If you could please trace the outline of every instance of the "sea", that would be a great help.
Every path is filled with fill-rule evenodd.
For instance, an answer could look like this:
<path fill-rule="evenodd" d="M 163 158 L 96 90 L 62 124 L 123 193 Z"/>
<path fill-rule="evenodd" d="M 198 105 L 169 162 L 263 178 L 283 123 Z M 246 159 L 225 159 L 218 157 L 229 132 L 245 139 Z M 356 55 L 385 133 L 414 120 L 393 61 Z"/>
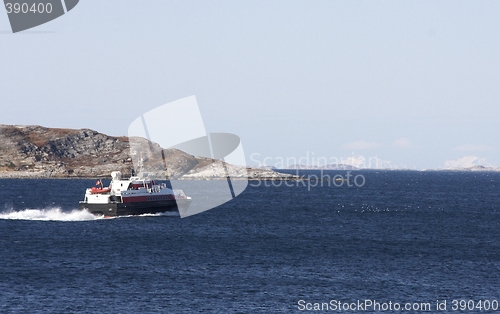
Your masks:
<path fill-rule="evenodd" d="M 77 208 L 86 188 L 95 185 L 95 179 L 0 179 L 0 313 L 309 313 L 313 312 L 352 313 L 498 313 L 500 297 L 500 173 L 490 172 L 416 171 L 299 171 L 308 181 L 251 181 L 243 193 L 227 203 L 202 213 L 184 218 L 174 215 L 148 215 L 107 219 L 96 217 Z"/>

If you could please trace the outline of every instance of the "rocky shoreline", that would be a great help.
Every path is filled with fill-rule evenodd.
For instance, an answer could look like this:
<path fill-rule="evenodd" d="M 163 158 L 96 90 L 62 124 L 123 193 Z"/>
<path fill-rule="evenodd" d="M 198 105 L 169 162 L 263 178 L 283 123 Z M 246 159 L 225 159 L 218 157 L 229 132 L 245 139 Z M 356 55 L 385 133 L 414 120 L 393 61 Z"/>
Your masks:
<path fill-rule="evenodd" d="M 0 179 L 63 179 L 74 180 L 87 179 L 91 180 L 98 179 L 106 179 L 110 178 L 110 175 L 104 176 L 51 176 L 50 174 L 43 172 L 23 172 L 13 171 L 5 172 L 0 172 Z M 250 172 L 248 177 L 231 177 L 231 180 L 242 180 L 246 179 L 250 181 L 271 181 L 294 180 L 307 180 L 307 178 L 275 172 L 271 174 L 262 174 Z M 227 177 L 221 176 L 200 176 L 196 177 L 185 177 L 175 178 L 178 180 L 198 180 L 202 181 L 215 180 L 227 180 Z"/>
<path fill-rule="evenodd" d="M 25 171 L 0 171 L 0 179 L 106 179 L 110 177 L 110 175 L 78 176 L 74 175 L 70 176 L 63 176 L 58 173 L 54 174 L 46 171 L 35 172 Z M 299 176 L 272 171 L 268 171 L 257 168 L 245 168 L 246 175 L 243 174 L 239 175 L 234 175 L 234 173 L 229 173 L 229 177 L 233 180 L 245 180 L 243 179 L 252 180 L 305 180 L 305 178 Z M 227 175 L 224 173 L 215 172 L 209 173 L 203 171 L 199 173 L 195 171 L 193 172 L 174 179 L 179 180 L 200 180 L 204 181 L 209 180 L 227 180 Z M 131 175 L 129 174 L 124 174 L 125 178 Z"/>

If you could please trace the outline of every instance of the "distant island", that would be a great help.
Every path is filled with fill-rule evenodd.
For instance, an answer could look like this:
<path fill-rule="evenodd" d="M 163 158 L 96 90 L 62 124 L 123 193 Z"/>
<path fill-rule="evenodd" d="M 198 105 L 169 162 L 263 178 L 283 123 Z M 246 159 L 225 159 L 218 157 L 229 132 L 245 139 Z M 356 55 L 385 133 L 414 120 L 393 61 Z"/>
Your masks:
<path fill-rule="evenodd" d="M 287 169 L 308 170 L 359 170 L 360 168 L 347 164 L 334 164 L 320 165 L 322 166 L 316 165 L 308 165 L 298 164 L 294 164 L 287 167 L 285 168 Z"/>
<path fill-rule="evenodd" d="M 112 171 L 120 171 L 126 176 L 131 175 L 134 167 L 130 152 L 129 138 L 124 136 L 111 136 L 89 129 L 78 129 L 50 128 L 34 125 L 25 126 L 0 124 L 0 178 L 97 178 L 108 177 Z M 280 173 L 270 169 L 265 169 L 237 166 L 209 158 L 191 155 L 176 149 L 163 149 L 157 144 L 141 138 L 151 155 L 144 158 L 151 163 L 145 162 L 145 170 L 165 173 L 167 168 L 169 178 L 189 180 L 225 179 L 229 175 L 232 179 L 283 180 L 293 180 L 301 178 L 290 174 Z M 158 156 L 164 157 L 161 169 L 147 169 L 148 165 L 153 165 Z"/>
<path fill-rule="evenodd" d="M 500 167 L 492 167 L 480 165 L 473 165 L 475 166 L 465 167 L 458 167 L 441 169 L 437 169 L 437 170 L 442 171 L 467 171 L 486 172 L 491 172 L 491 171 L 495 172 L 500 171 Z"/>

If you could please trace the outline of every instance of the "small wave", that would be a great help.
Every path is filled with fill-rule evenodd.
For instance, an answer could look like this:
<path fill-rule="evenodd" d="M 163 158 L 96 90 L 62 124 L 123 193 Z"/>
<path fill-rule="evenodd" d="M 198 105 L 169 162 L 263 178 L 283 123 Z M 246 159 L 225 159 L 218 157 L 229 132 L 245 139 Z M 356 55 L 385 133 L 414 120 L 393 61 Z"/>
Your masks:
<path fill-rule="evenodd" d="M 168 212 L 163 212 L 152 214 L 143 214 L 139 216 L 167 216 L 176 217 L 180 216 L 180 213 L 177 211 L 166 211 Z"/>
<path fill-rule="evenodd" d="M 101 217 L 95 216 L 89 212 L 84 210 L 73 210 L 70 212 L 64 212 L 59 208 L 50 208 L 48 209 L 28 209 L 17 211 L 12 211 L 0 213 L 0 219 L 21 220 L 29 220 L 52 221 L 84 221 L 100 219 Z"/>
<path fill-rule="evenodd" d="M 173 211 L 167 211 L 169 212 L 153 213 L 155 214 L 149 213 L 138 215 L 128 215 L 116 217 L 117 218 L 137 217 L 152 217 L 167 216 L 178 217 L 180 216 L 179 212 Z"/>

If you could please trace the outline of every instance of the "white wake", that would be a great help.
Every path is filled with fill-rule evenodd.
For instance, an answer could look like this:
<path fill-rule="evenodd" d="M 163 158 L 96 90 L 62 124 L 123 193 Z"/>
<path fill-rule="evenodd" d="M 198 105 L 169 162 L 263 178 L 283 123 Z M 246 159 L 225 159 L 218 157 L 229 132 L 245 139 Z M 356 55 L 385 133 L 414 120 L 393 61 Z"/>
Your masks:
<path fill-rule="evenodd" d="M 0 213 L 0 219 L 23 220 L 30 220 L 53 221 L 84 221 L 100 219 L 103 218 L 95 216 L 87 211 L 83 210 L 73 210 L 70 212 L 64 212 L 59 208 L 50 208 L 48 209 L 28 209 L 17 211 L 12 211 L 4 212 Z"/>
<path fill-rule="evenodd" d="M 78 210 L 76 209 L 66 213 L 59 208 L 50 208 L 48 209 L 28 209 L 17 211 L 12 210 L 0 213 L 0 219 L 21 220 L 57 221 L 85 221 L 103 219 L 103 216 L 96 216 L 85 210 Z M 131 215 L 115 217 L 105 217 L 108 218 L 146 217 L 171 216 L 179 217 L 179 212 L 165 212 L 163 213 L 135 215 Z"/>
<path fill-rule="evenodd" d="M 123 216 L 120 217 L 159 217 L 163 216 L 176 217 L 180 217 L 179 212 L 173 211 L 168 211 L 166 212 L 165 212 L 150 214 L 133 215 Z"/>

